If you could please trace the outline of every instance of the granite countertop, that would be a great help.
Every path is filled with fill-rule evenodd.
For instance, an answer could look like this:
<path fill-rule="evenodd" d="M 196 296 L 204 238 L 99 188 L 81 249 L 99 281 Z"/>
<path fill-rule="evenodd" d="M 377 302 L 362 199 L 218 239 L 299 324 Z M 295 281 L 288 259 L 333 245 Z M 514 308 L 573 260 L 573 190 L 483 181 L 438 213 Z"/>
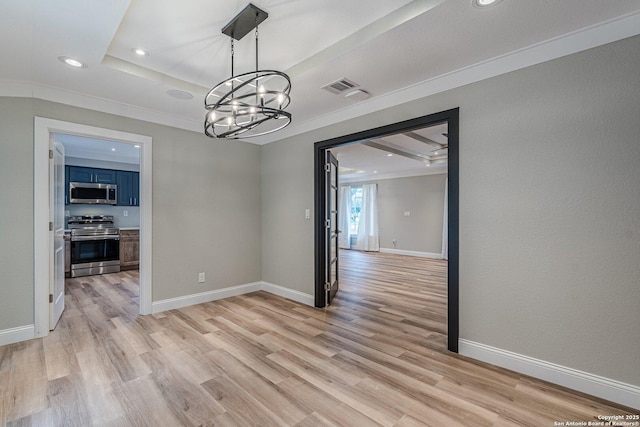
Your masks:
<path fill-rule="evenodd" d="M 140 227 L 119 227 L 119 230 L 140 230 Z"/>

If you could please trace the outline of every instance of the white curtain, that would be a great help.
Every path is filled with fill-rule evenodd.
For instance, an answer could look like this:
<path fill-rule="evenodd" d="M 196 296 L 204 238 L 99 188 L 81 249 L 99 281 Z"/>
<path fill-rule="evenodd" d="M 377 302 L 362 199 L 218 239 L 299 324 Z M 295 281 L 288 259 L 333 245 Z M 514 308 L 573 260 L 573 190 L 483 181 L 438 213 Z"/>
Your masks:
<path fill-rule="evenodd" d="M 367 251 L 379 251 L 378 209 L 377 208 L 377 184 L 366 184 L 362 186 L 363 190 L 363 195 L 361 208 L 358 225 L 357 244 L 356 249 Z"/>
<path fill-rule="evenodd" d="M 350 243 L 349 228 L 351 212 L 351 186 L 340 186 L 340 192 L 338 204 L 338 228 L 341 232 L 338 237 L 338 243 L 340 248 L 346 249 L 350 249 Z"/>
<path fill-rule="evenodd" d="M 448 260 L 448 177 L 445 182 L 444 203 L 443 223 L 442 240 L 442 258 Z"/>

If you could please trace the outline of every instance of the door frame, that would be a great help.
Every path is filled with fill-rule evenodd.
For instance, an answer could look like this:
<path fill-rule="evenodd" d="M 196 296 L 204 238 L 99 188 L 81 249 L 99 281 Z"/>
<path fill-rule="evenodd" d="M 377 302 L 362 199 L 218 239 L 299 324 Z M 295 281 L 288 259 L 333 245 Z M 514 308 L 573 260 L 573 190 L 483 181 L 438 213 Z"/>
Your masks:
<path fill-rule="evenodd" d="M 49 220 L 49 191 L 50 187 L 49 170 L 49 141 L 52 133 L 68 134 L 140 145 L 140 288 L 139 309 L 140 314 L 150 314 L 152 310 L 152 138 L 147 136 L 35 116 L 34 121 L 34 337 L 43 337 L 49 334 L 49 289 L 51 278 L 49 269 L 50 253 L 48 224 Z"/>
<path fill-rule="evenodd" d="M 447 334 L 448 342 L 447 347 L 449 351 L 458 353 L 459 323 L 459 108 L 452 109 L 400 122 L 321 141 L 314 143 L 314 190 L 315 210 L 314 233 L 315 243 L 314 247 L 315 269 L 315 307 L 321 308 L 325 306 L 326 296 L 324 290 L 325 276 L 324 259 L 324 252 L 326 245 L 324 229 L 324 213 L 326 209 L 324 198 L 326 188 L 324 173 L 325 152 L 331 148 L 361 142 L 372 138 L 376 138 L 409 131 L 444 123 L 448 123 L 448 238 L 449 253 L 448 264 Z"/>

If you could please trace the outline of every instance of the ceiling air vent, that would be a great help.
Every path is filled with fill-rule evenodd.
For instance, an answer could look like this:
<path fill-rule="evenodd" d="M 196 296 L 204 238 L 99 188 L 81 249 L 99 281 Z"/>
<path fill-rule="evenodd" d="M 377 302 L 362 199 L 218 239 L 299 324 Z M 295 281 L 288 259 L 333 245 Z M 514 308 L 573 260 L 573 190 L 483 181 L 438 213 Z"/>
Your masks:
<path fill-rule="evenodd" d="M 322 87 L 322 89 L 326 90 L 334 94 L 340 94 L 345 91 L 359 86 L 359 85 L 345 78 L 340 79 L 328 84 Z"/>

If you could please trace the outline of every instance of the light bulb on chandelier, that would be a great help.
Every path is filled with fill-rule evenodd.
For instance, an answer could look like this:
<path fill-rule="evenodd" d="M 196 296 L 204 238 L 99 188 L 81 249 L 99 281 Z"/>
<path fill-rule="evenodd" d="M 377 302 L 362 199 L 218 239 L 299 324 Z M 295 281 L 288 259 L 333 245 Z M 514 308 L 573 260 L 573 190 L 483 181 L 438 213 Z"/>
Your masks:
<path fill-rule="evenodd" d="M 207 136 L 215 138 L 228 139 L 249 138 L 268 134 L 284 128 L 291 123 L 291 113 L 285 111 L 290 102 L 291 81 L 289 77 L 283 72 L 272 70 L 258 70 L 258 24 L 267 18 L 269 14 L 250 4 L 221 31 L 231 37 L 231 77 L 212 88 L 205 97 L 205 107 L 208 111 L 205 116 L 204 131 Z M 256 46 L 256 70 L 234 76 L 234 39 L 239 40 L 255 27 Z"/>

